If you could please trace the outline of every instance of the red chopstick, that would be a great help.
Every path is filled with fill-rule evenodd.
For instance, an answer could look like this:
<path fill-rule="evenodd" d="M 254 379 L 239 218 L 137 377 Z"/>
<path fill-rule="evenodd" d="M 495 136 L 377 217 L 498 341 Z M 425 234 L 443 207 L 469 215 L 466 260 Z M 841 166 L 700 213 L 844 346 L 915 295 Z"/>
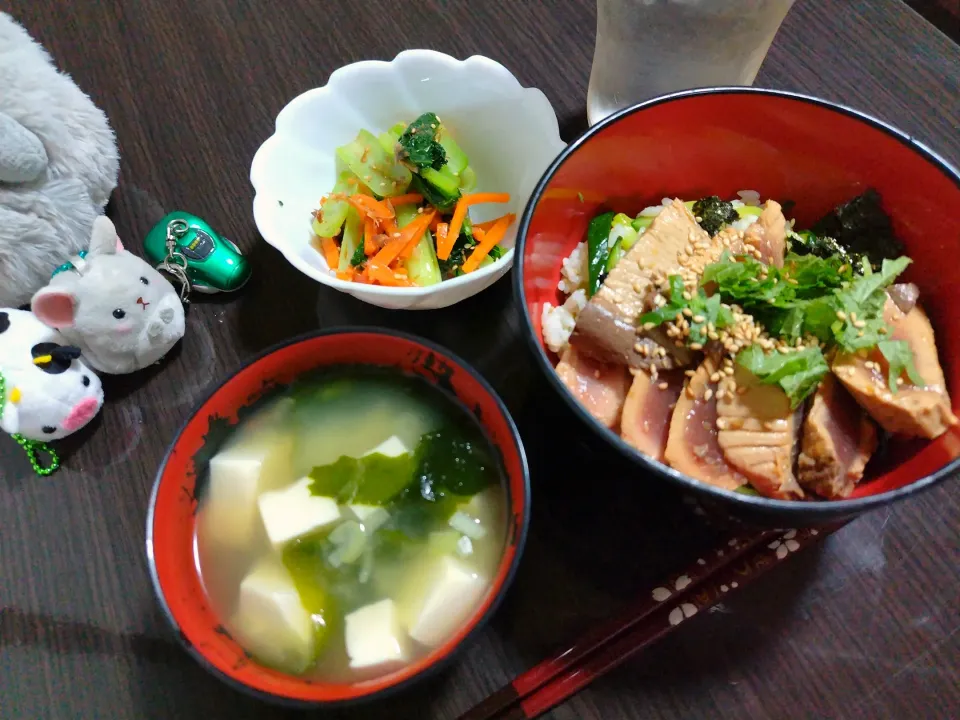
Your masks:
<path fill-rule="evenodd" d="M 673 630 L 689 617 L 716 604 L 723 596 L 743 586 L 793 553 L 841 527 L 836 524 L 826 529 L 759 531 L 729 538 L 726 543 L 700 558 L 683 573 L 675 576 L 643 597 L 612 621 L 585 634 L 570 647 L 527 671 L 461 716 L 458 720 L 532 720 L 573 696 L 593 681 Z"/>

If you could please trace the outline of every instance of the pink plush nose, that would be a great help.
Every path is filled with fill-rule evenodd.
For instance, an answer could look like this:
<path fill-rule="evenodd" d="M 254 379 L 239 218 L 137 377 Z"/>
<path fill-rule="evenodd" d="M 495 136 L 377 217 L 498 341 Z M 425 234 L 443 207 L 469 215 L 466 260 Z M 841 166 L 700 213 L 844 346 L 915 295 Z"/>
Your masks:
<path fill-rule="evenodd" d="M 79 429 L 88 423 L 96 414 L 98 410 L 98 404 L 96 400 L 92 398 L 86 398 L 73 407 L 61 426 L 65 430 L 72 432 Z"/>

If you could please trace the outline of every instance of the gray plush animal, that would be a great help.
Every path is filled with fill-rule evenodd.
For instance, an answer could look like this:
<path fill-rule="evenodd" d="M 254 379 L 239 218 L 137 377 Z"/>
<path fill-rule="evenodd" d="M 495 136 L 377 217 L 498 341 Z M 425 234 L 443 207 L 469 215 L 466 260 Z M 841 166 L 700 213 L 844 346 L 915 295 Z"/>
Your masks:
<path fill-rule="evenodd" d="M 138 257 L 124 250 L 112 222 L 106 216 L 99 216 L 94 223 L 89 249 L 66 264 L 53 276 L 48 286 L 37 292 L 32 299 L 32 311 L 45 324 L 60 331 L 69 343 L 80 348 L 83 358 L 96 370 L 110 374 L 127 374 L 146 367 L 160 360 L 185 334 L 185 316 L 179 293 L 159 272 Z"/>
<path fill-rule="evenodd" d="M 87 246 L 94 220 L 102 212 L 117 181 L 119 162 L 115 138 L 105 114 L 64 74 L 57 70 L 48 54 L 11 16 L 0 12 L 0 306 L 21 306 L 48 281 L 52 270 Z"/>

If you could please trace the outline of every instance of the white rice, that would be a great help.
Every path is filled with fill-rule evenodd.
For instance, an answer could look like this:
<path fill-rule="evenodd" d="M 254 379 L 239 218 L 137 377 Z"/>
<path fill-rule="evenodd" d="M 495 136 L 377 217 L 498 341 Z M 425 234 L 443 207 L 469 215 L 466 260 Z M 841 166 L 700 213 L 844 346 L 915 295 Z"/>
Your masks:
<path fill-rule="evenodd" d="M 541 320 L 543 338 L 548 348 L 555 353 L 561 354 L 566 347 L 575 326 L 577 317 L 587 303 L 586 290 L 581 288 L 574 291 L 561 306 L 555 307 L 548 303 L 544 305 Z"/>
<path fill-rule="evenodd" d="M 747 216 L 740 218 L 731 224 L 732 227 L 740 231 L 746 232 L 748 228 L 759 220 L 759 217 L 755 215 L 747 215 Z"/>
<path fill-rule="evenodd" d="M 558 289 L 565 294 L 568 295 L 580 288 L 586 287 L 588 279 L 588 251 L 586 242 L 581 242 L 574 249 L 569 256 L 562 261 L 561 274 L 561 279 L 558 284 Z"/>

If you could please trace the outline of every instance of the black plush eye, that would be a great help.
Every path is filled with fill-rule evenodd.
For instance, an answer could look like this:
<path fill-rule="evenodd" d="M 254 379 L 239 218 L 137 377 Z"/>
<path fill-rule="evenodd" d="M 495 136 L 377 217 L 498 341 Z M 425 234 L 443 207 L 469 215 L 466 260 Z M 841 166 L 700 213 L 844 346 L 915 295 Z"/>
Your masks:
<path fill-rule="evenodd" d="M 85 387 L 89 387 L 91 382 L 89 376 L 85 375 L 82 378 L 82 383 Z"/>
<path fill-rule="evenodd" d="M 140 282 L 145 285 L 149 285 L 149 280 L 145 277 L 140 277 Z"/>
<path fill-rule="evenodd" d="M 56 428 L 51 426 L 43 426 L 42 429 L 43 433 L 48 434 L 52 434 L 56 432 Z"/>
<path fill-rule="evenodd" d="M 122 309 L 118 308 L 113 311 L 112 316 L 119 320 L 122 319 L 126 316 L 126 312 Z"/>

